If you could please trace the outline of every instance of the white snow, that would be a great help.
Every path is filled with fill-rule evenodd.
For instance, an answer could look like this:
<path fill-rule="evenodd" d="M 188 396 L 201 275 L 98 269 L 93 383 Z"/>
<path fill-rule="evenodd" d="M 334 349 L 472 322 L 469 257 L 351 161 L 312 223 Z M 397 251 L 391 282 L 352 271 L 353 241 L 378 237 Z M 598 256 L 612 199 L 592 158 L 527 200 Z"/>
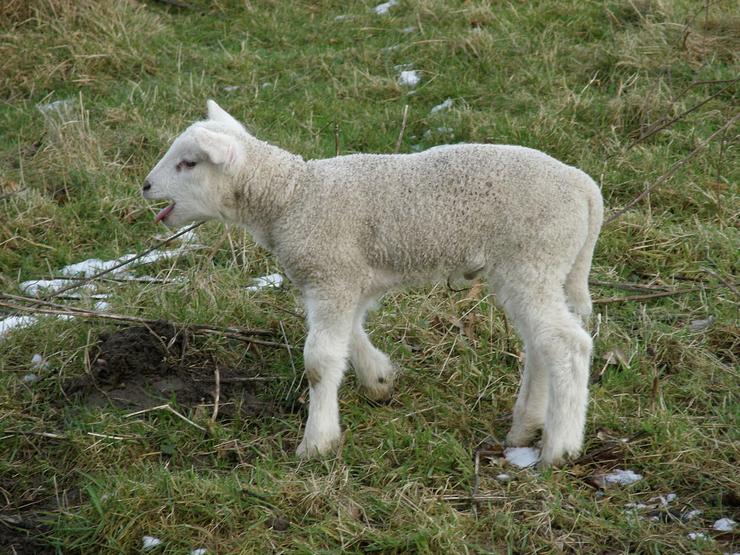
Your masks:
<path fill-rule="evenodd" d="M 22 379 L 23 382 L 29 384 L 39 381 L 40 377 L 37 375 L 33 373 L 29 373 L 29 374 L 24 375 Z"/>
<path fill-rule="evenodd" d="M 688 521 L 693 519 L 697 517 L 702 514 L 702 511 L 698 509 L 694 509 L 684 513 L 681 517 L 683 521 Z"/>
<path fill-rule="evenodd" d="M 271 274 L 269 275 L 263 276 L 255 279 L 254 285 L 246 287 L 246 291 L 257 291 L 261 289 L 269 287 L 273 288 L 277 288 L 281 286 L 283 281 L 283 276 L 280 274 Z"/>
<path fill-rule="evenodd" d="M 41 354 L 36 353 L 32 356 L 31 363 L 31 367 L 35 369 L 48 369 L 49 365 L 48 361 L 45 360 Z"/>
<path fill-rule="evenodd" d="M 505 473 L 501 473 L 496 476 L 496 479 L 503 482 L 506 482 L 511 480 L 511 476 L 510 475 Z"/>
<path fill-rule="evenodd" d="M 236 85 L 231 85 L 227 86 L 221 87 L 223 88 L 221 89 L 227 92 L 232 92 L 237 90 L 240 89 L 240 86 Z"/>
<path fill-rule="evenodd" d="M 508 463 L 521 468 L 526 468 L 535 464 L 539 459 L 540 453 L 538 449 L 527 447 L 514 447 L 505 449 L 504 455 Z"/>
<path fill-rule="evenodd" d="M 350 15 L 343 14 L 335 16 L 334 20 L 337 21 L 344 21 L 352 19 L 352 16 Z"/>
<path fill-rule="evenodd" d="M 145 535 L 142 539 L 142 549 L 146 551 L 158 546 L 162 544 L 162 540 L 156 537 L 152 536 Z"/>
<path fill-rule="evenodd" d="M 403 33 L 408 34 L 416 32 L 417 28 L 414 26 L 408 26 L 410 27 L 405 27 L 402 31 Z"/>
<path fill-rule="evenodd" d="M 439 112 L 445 110 L 451 109 L 454 103 L 451 97 L 446 99 L 446 100 L 439 104 L 435 106 L 430 110 L 430 114 L 434 114 Z"/>
<path fill-rule="evenodd" d="M 207 553 L 207 549 L 205 548 L 195 548 L 197 549 L 193 549 L 190 553 L 190 555 L 204 555 Z"/>
<path fill-rule="evenodd" d="M 629 485 L 643 479 L 642 475 L 636 473 L 631 470 L 626 470 L 616 469 L 611 472 L 603 476 L 605 483 L 610 484 Z"/>
<path fill-rule="evenodd" d="M 418 85 L 421 80 L 420 76 L 416 70 L 405 70 L 400 72 L 398 79 L 398 83 L 402 86 L 410 87 L 412 88 Z"/>
<path fill-rule="evenodd" d="M 109 303 L 105 301 L 97 301 L 94 306 L 94 310 L 98 312 L 104 312 L 109 311 L 111 307 L 110 303 Z"/>
<path fill-rule="evenodd" d="M 13 329 L 18 328 L 26 327 L 31 325 L 37 321 L 37 318 L 32 316 L 11 316 L 0 320 L 0 337 L 3 337 L 7 333 Z"/>
<path fill-rule="evenodd" d="M 396 6 L 399 0 L 388 0 L 388 1 L 378 5 L 374 9 L 375 13 L 379 15 L 383 15 L 388 13 L 391 7 Z"/>
<path fill-rule="evenodd" d="M 90 277 L 102 271 L 108 270 L 113 267 L 122 262 L 129 260 L 136 255 L 128 254 L 118 259 L 108 260 L 104 261 L 104 260 L 94 258 L 66 266 L 61 269 L 61 274 L 67 276 L 79 276 Z"/>
<path fill-rule="evenodd" d="M 42 279 L 40 280 L 32 280 L 23 282 L 18 286 L 24 294 L 35 296 L 42 290 L 47 289 L 59 289 L 70 283 L 66 280 L 57 280 L 59 279 L 47 280 Z"/>
<path fill-rule="evenodd" d="M 702 539 L 707 539 L 707 537 L 704 533 L 698 532 L 691 532 L 687 534 L 687 537 L 692 540 Z"/>
<path fill-rule="evenodd" d="M 731 532 L 734 530 L 736 523 L 735 521 L 729 518 L 722 518 L 718 520 L 713 524 L 713 529 L 717 531 L 726 532 Z"/>
<path fill-rule="evenodd" d="M 71 107 L 74 101 L 71 99 L 63 99 L 44 104 L 37 104 L 36 106 L 38 110 L 44 114 L 50 114 L 54 112 L 61 112 Z"/>

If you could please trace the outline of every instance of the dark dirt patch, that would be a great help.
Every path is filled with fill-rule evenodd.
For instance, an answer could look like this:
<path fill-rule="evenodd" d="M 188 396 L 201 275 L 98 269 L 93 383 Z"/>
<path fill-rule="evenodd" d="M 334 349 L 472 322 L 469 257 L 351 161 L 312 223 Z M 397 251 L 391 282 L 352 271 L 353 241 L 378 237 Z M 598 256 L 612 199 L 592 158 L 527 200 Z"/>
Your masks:
<path fill-rule="evenodd" d="M 178 330 L 168 322 L 158 322 L 150 326 L 131 326 L 101 337 L 92 366 L 92 374 L 64 383 L 64 390 L 68 396 L 81 399 L 89 406 L 99 407 L 112 406 L 129 410 L 142 410 L 174 401 L 177 406 L 189 408 L 198 405 L 215 403 L 215 372 L 218 368 L 220 379 L 219 418 L 230 419 L 240 416 L 253 416 L 273 413 L 273 406 L 257 397 L 264 384 L 252 369 L 227 367 L 218 363 L 202 353 L 188 349 L 190 336 L 186 330 Z"/>
<path fill-rule="evenodd" d="M 48 526 L 31 519 L 18 515 L 6 515 L 0 514 L 0 553 L 22 555 L 40 555 L 55 554 L 56 550 L 41 539 L 48 534 L 50 530 Z"/>

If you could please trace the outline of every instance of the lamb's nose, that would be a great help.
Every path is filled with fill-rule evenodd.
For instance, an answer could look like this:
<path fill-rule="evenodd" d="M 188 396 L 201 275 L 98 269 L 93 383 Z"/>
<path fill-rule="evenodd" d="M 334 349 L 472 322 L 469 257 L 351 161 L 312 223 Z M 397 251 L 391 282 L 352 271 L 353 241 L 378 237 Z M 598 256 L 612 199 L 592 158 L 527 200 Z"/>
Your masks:
<path fill-rule="evenodd" d="M 147 191 L 151 189 L 151 183 L 147 180 L 145 180 L 145 181 L 142 188 L 143 191 Z"/>

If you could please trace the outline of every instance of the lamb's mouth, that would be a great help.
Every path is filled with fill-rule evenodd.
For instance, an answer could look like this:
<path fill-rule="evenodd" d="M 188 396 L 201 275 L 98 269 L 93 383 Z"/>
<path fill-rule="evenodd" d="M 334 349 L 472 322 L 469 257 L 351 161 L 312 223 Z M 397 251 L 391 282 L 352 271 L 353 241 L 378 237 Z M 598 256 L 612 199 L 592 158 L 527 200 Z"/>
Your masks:
<path fill-rule="evenodd" d="M 173 202 L 159 212 L 155 217 L 155 223 L 165 220 L 175 207 L 176 203 Z"/>

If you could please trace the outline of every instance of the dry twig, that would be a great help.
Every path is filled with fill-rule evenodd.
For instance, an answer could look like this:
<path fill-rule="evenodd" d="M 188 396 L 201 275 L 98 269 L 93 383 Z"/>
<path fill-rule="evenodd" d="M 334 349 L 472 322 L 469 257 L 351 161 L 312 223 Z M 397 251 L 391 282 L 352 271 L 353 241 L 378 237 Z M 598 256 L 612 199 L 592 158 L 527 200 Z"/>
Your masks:
<path fill-rule="evenodd" d="M 645 189 L 622 208 L 617 211 L 604 221 L 604 226 L 611 224 L 625 214 L 631 208 L 657 187 L 670 179 L 675 173 L 709 145 L 713 139 L 731 127 L 740 117 L 740 113 L 736 114 L 708 138 L 698 146 L 689 154 L 671 166 L 671 168 L 653 183 L 645 188 Z"/>
<path fill-rule="evenodd" d="M 141 410 L 131 413 L 125 415 L 124 417 L 127 418 L 158 410 L 164 410 L 170 412 L 184 421 L 189 424 L 204 432 L 207 432 L 207 429 L 197 424 L 176 410 L 168 403 L 168 404 L 161 405 Z"/>
<path fill-rule="evenodd" d="M 398 154 L 400 150 L 403 138 L 404 133 L 406 128 L 409 109 L 409 105 L 406 104 L 403 111 L 401 127 L 400 129 L 398 138 L 396 142 L 394 150 L 394 154 Z"/>
<path fill-rule="evenodd" d="M 103 319 L 119 322 L 136 323 L 150 326 L 162 321 L 110 313 L 102 313 L 53 303 L 32 298 L 0 293 L 0 298 L 8 299 L 21 302 L 28 302 L 36 306 L 28 306 L 0 301 L 0 307 L 8 308 L 16 312 L 22 312 L 44 314 L 60 316 L 72 316 Z M 175 322 L 167 322 L 177 328 L 186 329 L 194 333 L 209 334 L 219 334 L 229 338 L 262 345 L 281 347 L 285 344 L 256 338 L 251 336 L 271 336 L 272 332 L 268 330 L 210 326 L 206 324 L 186 324 Z"/>
<path fill-rule="evenodd" d="M 106 270 L 100 272 L 90 277 L 82 278 L 74 284 L 60 289 L 54 292 L 42 296 L 41 299 L 48 299 L 56 297 L 67 291 L 74 289 L 108 274 L 120 268 L 130 264 L 140 259 L 175 239 L 189 232 L 206 222 L 198 222 L 181 230 L 167 238 L 158 242 L 152 247 L 142 252 L 130 259 L 120 263 Z"/>

